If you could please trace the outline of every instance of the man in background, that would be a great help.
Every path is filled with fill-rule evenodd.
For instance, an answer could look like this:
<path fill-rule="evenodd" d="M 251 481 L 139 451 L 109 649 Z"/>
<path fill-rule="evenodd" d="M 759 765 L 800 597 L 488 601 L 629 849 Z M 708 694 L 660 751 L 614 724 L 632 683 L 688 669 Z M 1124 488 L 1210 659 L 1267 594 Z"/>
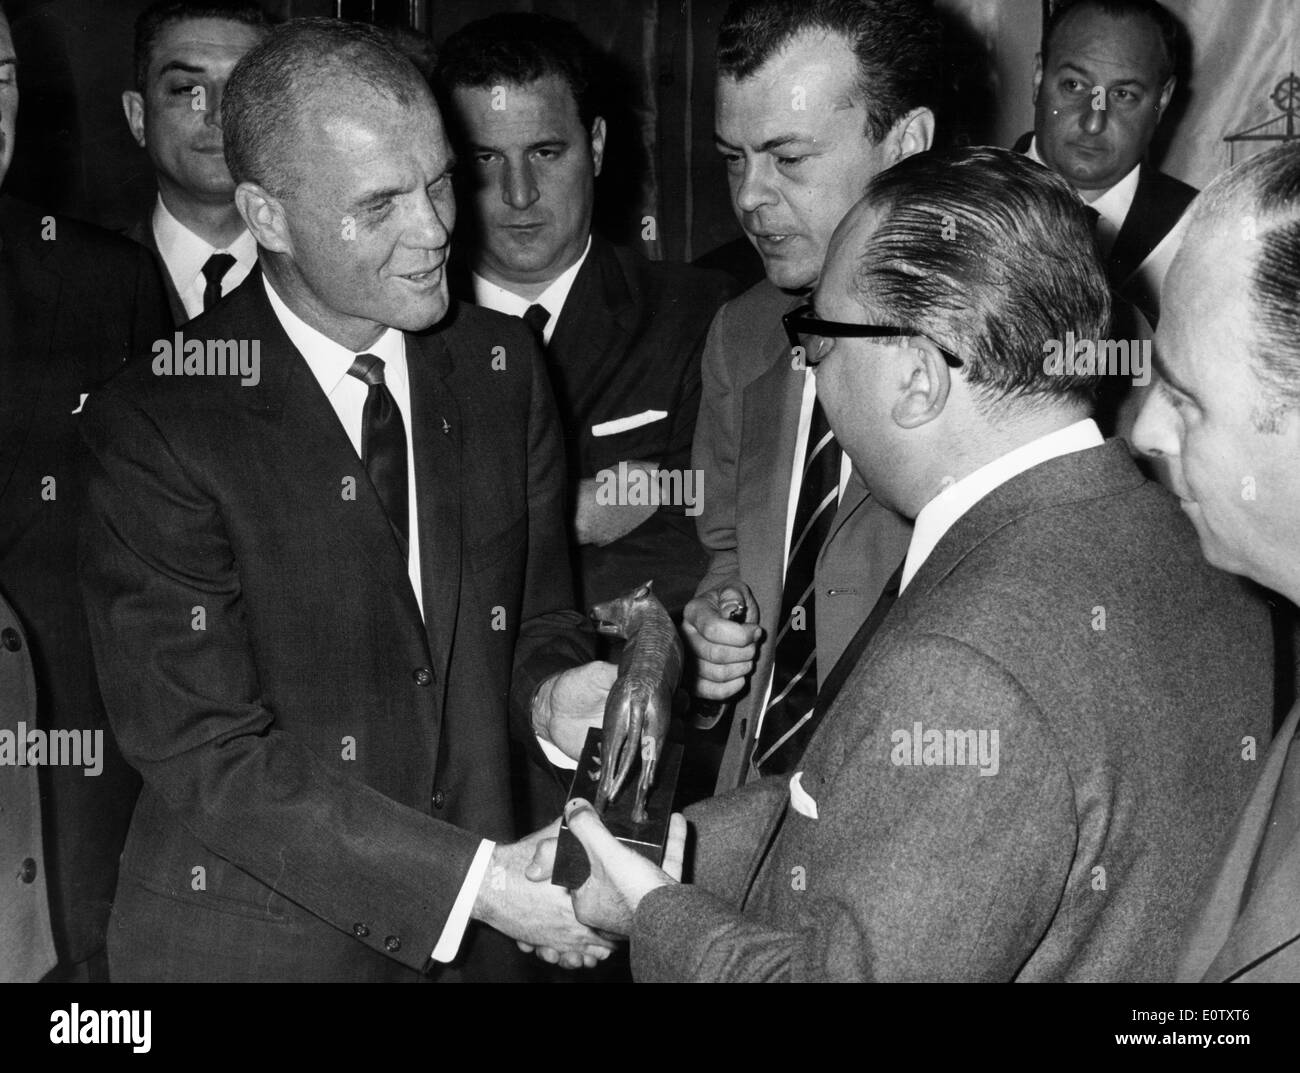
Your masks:
<path fill-rule="evenodd" d="M 1197 190 L 1153 168 L 1147 161 L 1150 145 L 1174 95 L 1182 31 L 1174 15 L 1154 0 L 1065 0 L 1057 4 L 1045 29 L 1043 51 L 1036 59 L 1034 77 L 1035 131 L 1022 137 L 1014 147 L 1063 176 L 1092 210 L 1098 247 L 1112 288 L 1155 325 L 1160 317 L 1160 287 L 1182 236 L 1181 219 Z"/>
<path fill-rule="evenodd" d="M 1158 385 L 1149 395 L 1135 429 L 1135 446 L 1167 464 L 1182 509 L 1199 534 L 1202 551 L 1212 565 L 1250 578 L 1295 602 L 1300 599 L 1300 479 L 1294 462 L 1300 449 L 1300 146 L 1289 145 L 1252 158 L 1216 179 L 1193 204 L 1184 242 L 1170 269 L 1158 335 Z M 1300 981 L 1300 753 L 1295 745 L 1300 706 L 1293 708 L 1262 762 L 1258 784 L 1222 846 L 1191 918 L 1178 972 L 1180 981 Z"/>
<path fill-rule="evenodd" d="M 693 459 L 708 488 L 698 530 L 712 560 L 684 617 L 684 632 L 697 660 L 696 692 L 708 701 L 735 701 L 729 727 L 723 714 L 699 722 L 710 743 L 722 736 L 718 790 L 740 785 L 757 774 L 791 772 L 814 728 L 812 713 L 817 687 L 866 617 L 907 545 L 909 524 L 872 496 L 831 434 L 802 355 L 792 352 L 779 320 L 816 285 L 832 232 L 876 172 L 931 145 L 935 122 L 929 103 L 939 62 L 940 26 L 925 0 L 856 0 L 795 5 L 772 0 L 747 0 L 728 7 L 719 31 L 716 144 L 725 162 L 736 218 L 763 259 L 767 278 L 721 310 L 711 328 L 703 360 L 703 391 Z M 740 603 L 746 611 L 743 623 L 726 617 Z"/>
<path fill-rule="evenodd" d="M 256 245 L 234 205 L 234 184 L 224 158 L 220 108 L 225 85 L 237 61 L 264 37 L 268 25 L 259 5 L 243 0 L 158 0 L 138 17 L 135 28 L 134 59 L 135 88 L 122 93 L 122 103 L 133 138 L 150 155 L 159 191 L 151 212 L 128 230 L 127 235 L 154 252 L 163 271 L 173 318 L 178 325 L 208 309 L 242 282 L 256 262 Z"/>
<path fill-rule="evenodd" d="M 105 933 L 125 831 L 140 782 L 120 757 L 103 712 L 76 575 L 76 532 L 81 506 L 79 425 L 84 401 L 129 358 L 171 329 L 157 268 L 143 250 L 118 236 L 0 195 L 0 535 L 0 725 L 15 748 L 0 764 L 0 980 L 105 980 Z M 13 158 L 19 66 L 7 17 L 0 9 L 0 187 Z M 79 746 L 78 753 L 59 752 L 81 764 L 51 764 L 52 752 L 24 767 L 35 733 L 49 743 L 56 732 Z"/>
<path fill-rule="evenodd" d="M 471 270 L 465 296 L 483 307 L 524 318 L 545 350 L 566 438 L 579 596 L 583 607 L 620 596 L 653 578 L 655 594 L 676 617 L 691 597 L 708 561 L 695 533 L 695 517 L 713 491 L 688 473 L 700 393 L 700 357 L 711 318 L 736 289 L 725 275 L 647 259 L 592 232 L 593 208 L 607 137 L 598 56 L 574 26 L 542 14 L 497 14 L 470 24 L 451 36 L 440 50 L 439 78 L 456 131 L 468 242 L 459 246 Z"/>

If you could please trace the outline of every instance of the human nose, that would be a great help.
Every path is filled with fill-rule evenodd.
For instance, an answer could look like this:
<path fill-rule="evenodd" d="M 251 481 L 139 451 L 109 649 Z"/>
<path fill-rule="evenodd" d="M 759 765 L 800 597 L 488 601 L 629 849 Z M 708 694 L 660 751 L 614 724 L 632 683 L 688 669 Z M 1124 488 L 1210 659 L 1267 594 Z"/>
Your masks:
<path fill-rule="evenodd" d="M 539 196 L 532 167 L 526 158 L 514 164 L 507 162 L 502 179 L 502 198 L 505 204 L 517 210 L 524 210 L 537 201 Z"/>
<path fill-rule="evenodd" d="M 744 171 L 735 190 L 735 203 L 742 213 L 751 214 L 766 205 L 775 204 L 777 197 L 771 181 L 770 168 L 756 156 L 744 164 Z"/>

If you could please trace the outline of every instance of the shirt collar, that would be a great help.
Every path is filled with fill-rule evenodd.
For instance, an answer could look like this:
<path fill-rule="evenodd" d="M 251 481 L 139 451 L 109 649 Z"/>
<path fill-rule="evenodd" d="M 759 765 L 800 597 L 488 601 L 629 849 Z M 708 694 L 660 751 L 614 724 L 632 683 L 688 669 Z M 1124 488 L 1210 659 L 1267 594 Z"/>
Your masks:
<path fill-rule="evenodd" d="M 268 277 L 263 272 L 262 281 L 269 301 L 276 316 L 292 343 L 307 363 L 328 398 L 348 375 L 348 371 L 359 352 L 354 352 L 332 340 L 304 321 L 292 311 L 275 289 Z M 385 361 L 385 380 L 398 378 L 404 381 L 406 376 L 404 338 L 402 331 L 389 327 L 364 353 L 372 354 Z"/>
<path fill-rule="evenodd" d="M 159 194 L 156 200 L 152 220 L 154 237 L 163 260 L 179 289 L 183 289 L 198 279 L 204 265 L 213 253 L 228 252 L 246 272 L 252 268 L 257 256 L 256 243 L 251 233 L 245 229 L 238 238 L 225 249 L 216 248 L 186 227 L 169 211 Z"/>
<path fill-rule="evenodd" d="M 552 281 L 537 299 L 530 301 L 499 285 L 485 279 L 476 272 L 471 273 L 476 305 L 509 315 L 522 317 L 531 305 L 542 305 L 550 315 L 543 332 L 543 342 L 549 342 L 577 275 L 588 256 L 592 245 L 591 235 L 580 258 Z"/>
<path fill-rule="evenodd" d="M 1105 441 L 1094 419 L 1087 418 L 1024 444 L 951 484 L 927 503 L 917 516 L 901 579 L 900 593 L 907 586 L 948 530 L 977 503 L 1001 485 L 1022 473 L 1051 459 L 1102 445 Z"/>
<path fill-rule="evenodd" d="M 1089 204 L 1110 227 L 1113 233 L 1117 233 L 1122 227 L 1134 199 L 1139 181 L 1141 164 L 1139 163 L 1118 182 L 1106 190 Z M 1026 155 L 1039 164 L 1047 166 L 1038 154 L 1035 136 L 1032 140 Z"/>

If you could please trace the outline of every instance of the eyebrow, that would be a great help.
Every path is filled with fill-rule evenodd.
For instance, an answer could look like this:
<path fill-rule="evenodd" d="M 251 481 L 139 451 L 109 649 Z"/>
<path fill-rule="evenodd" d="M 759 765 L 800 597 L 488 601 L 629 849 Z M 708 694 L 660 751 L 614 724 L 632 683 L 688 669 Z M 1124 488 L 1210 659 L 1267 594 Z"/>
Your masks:
<path fill-rule="evenodd" d="M 559 136 L 530 143 L 524 147 L 526 152 L 544 148 L 555 147 L 568 147 L 571 143 L 569 139 Z M 499 153 L 504 150 L 496 146 L 471 141 L 469 147 L 472 153 Z"/>
<path fill-rule="evenodd" d="M 769 152 L 775 149 L 794 143 L 812 141 L 807 136 L 790 133 L 770 138 L 757 147 L 756 152 Z M 714 137 L 715 146 L 719 148 L 734 149 L 741 148 L 728 142 L 715 132 Z"/>
<path fill-rule="evenodd" d="M 193 74 L 203 74 L 207 72 L 207 68 L 203 66 L 199 65 L 188 64 L 178 60 L 172 60 L 162 66 L 158 73 L 159 78 L 169 73 L 178 72 Z"/>
<path fill-rule="evenodd" d="M 1196 397 L 1177 378 L 1172 375 L 1169 367 L 1156 349 L 1152 348 L 1152 359 L 1156 370 L 1162 380 L 1175 390 L 1189 398 Z"/>
<path fill-rule="evenodd" d="M 1058 68 L 1058 73 L 1066 70 L 1070 70 L 1082 75 L 1085 81 L 1089 81 L 1096 85 L 1101 83 L 1085 68 L 1071 61 L 1067 61 Z M 1134 85 L 1144 88 L 1149 88 L 1147 83 L 1140 78 L 1132 77 L 1107 84 L 1111 87 Z"/>

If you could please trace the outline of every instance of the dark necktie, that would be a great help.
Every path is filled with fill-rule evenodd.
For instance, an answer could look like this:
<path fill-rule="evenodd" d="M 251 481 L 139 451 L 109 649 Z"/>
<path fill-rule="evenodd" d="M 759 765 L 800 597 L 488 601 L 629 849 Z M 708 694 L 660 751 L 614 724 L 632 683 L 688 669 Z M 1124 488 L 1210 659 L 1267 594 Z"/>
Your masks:
<path fill-rule="evenodd" d="M 347 372 L 366 383 L 369 389 L 363 412 L 362 439 L 362 461 L 396 535 L 404 559 L 408 553 L 408 491 L 406 434 L 401 413 L 385 382 L 383 360 L 371 354 L 360 354 Z"/>
<path fill-rule="evenodd" d="M 764 775 L 788 773 L 798 761 L 807 737 L 801 731 L 811 716 L 817 692 L 815 592 L 815 565 L 836 513 L 842 452 L 832 433 L 819 400 L 814 401 L 802 476 L 785 575 L 778 634 L 775 641 L 773 677 L 769 702 L 764 711 L 752 765 Z"/>
<path fill-rule="evenodd" d="M 858 664 L 871 641 L 899 597 L 904 560 L 898 566 L 887 582 L 866 620 L 851 640 L 830 672 L 824 680 L 816 698 L 816 703 L 811 717 L 797 735 L 803 742 L 799 749 L 801 753 L 842 688 L 849 675 Z"/>
<path fill-rule="evenodd" d="M 213 253 L 202 267 L 202 273 L 206 281 L 203 297 L 203 308 L 206 312 L 219 302 L 222 296 L 221 282 L 230 269 L 236 264 L 236 258 L 228 253 Z"/>
<path fill-rule="evenodd" d="M 544 348 L 544 329 L 550 318 L 550 312 L 543 306 L 539 304 L 532 304 L 524 313 L 522 319 L 533 333 L 539 346 Z"/>

